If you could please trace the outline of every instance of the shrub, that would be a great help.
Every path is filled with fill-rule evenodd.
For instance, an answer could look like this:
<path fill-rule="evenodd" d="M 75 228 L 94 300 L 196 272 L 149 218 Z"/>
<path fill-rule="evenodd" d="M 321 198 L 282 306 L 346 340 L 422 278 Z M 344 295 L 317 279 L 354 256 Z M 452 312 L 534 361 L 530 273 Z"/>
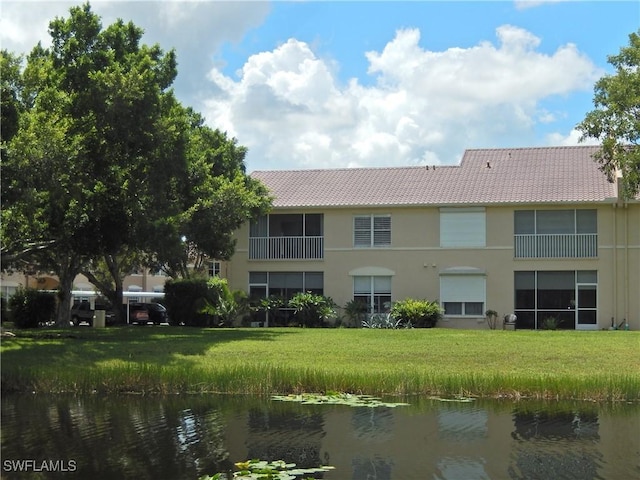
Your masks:
<path fill-rule="evenodd" d="M 208 326 L 214 322 L 213 315 L 202 312 L 207 305 L 207 301 L 214 302 L 216 301 L 209 290 L 207 280 L 203 278 L 189 279 L 169 280 L 165 285 L 165 290 L 164 304 L 167 310 L 171 325 L 178 325 L 183 324 L 187 326 Z"/>
<path fill-rule="evenodd" d="M 56 307 L 56 303 L 54 294 L 33 289 L 18 289 L 10 299 L 9 304 L 11 311 L 12 319 L 16 327 L 21 328 L 35 328 L 53 321 Z"/>
<path fill-rule="evenodd" d="M 390 314 L 392 318 L 405 324 L 409 324 L 414 327 L 421 328 L 431 328 L 435 326 L 437 322 L 441 317 L 442 312 L 438 303 L 425 300 L 418 300 L 409 298 L 401 301 L 394 302 L 391 309 Z"/>
<path fill-rule="evenodd" d="M 361 301 L 355 300 L 351 300 L 344 306 L 345 313 L 349 319 L 351 325 L 356 326 L 362 325 L 365 320 L 367 320 L 368 305 Z"/>
<path fill-rule="evenodd" d="M 294 315 L 301 325 L 309 327 L 314 327 L 323 326 L 326 321 L 336 316 L 335 303 L 331 298 L 309 292 L 299 292 L 289 300 L 288 304 L 294 311 Z"/>
<path fill-rule="evenodd" d="M 391 313 L 375 313 L 364 317 L 361 323 L 362 327 L 367 328 L 393 329 L 408 328 L 412 328 L 412 324 L 410 322 L 404 323 L 404 321 L 399 319 L 394 319 L 391 315 Z"/>
<path fill-rule="evenodd" d="M 559 320 L 555 317 L 548 317 L 543 320 L 541 327 L 545 330 L 557 330 L 559 326 Z"/>
<path fill-rule="evenodd" d="M 229 289 L 227 280 L 217 277 L 212 277 L 207 282 L 207 294 L 204 307 L 199 312 L 213 316 L 213 321 L 211 324 L 211 318 L 209 326 L 231 326 L 236 318 L 241 312 L 241 302 L 246 301 L 246 293 L 243 297 L 243 292 L 233 292 Z"/>

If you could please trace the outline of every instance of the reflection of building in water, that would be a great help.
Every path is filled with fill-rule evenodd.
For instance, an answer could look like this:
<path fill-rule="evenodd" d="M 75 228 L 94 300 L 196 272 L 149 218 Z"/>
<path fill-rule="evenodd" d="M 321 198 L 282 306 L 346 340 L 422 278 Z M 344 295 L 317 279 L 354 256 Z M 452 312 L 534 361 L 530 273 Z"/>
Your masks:
<path fill-rule="evenodd" d="M 509 472 L 511 478 L 523 478 L 534 479 L 559 478 L 559 472 L 563 475 L 587 480 L 599 478 L 598 469 L 604 459 L 598 448 L 599 432 L 598 415 L 596 411 L 588 412 L 566 411 L 555 412 L 537 411 L 528 412 L 516 411 L 514 415 L 514 431 L 512 435 L 516 442 L 513 451 Z"/>
<path fill-rule="evenodd" d="M 316 467 L 326 463 L 320 456 L 322 441 L 325 434 L 322 410 L 308 406 L 296 405 L 283 405 L 273 402 L 266 408 L 255 407 L 248 410 L 245 427 L 238 427 L 248 434 L 243 444 L 246 451 L 246 457 L 237 460 L 253 459 L 280 460 L 295 463 L 302 468 Z"/>
<path fill-rule="evenodd" d="M 312 463 L 333 465 L 337 470 L 322 475 L 327 480 L 401 480 L 424 479 L 447 480 L 472 479 L 533 479 L 566 478 L 570 479 L 627 478 L 629 458 L 638 458 L 640 419 L 636 416 L 607 415 L 598 409 L 575 408 L 556 412 L 542 409 L 527 411 L 519 407 L 513 413 L 506 404 L 478 401 L 471 403 L 435 402 L 422 407 L 374 408 L 355 408 L 343 406 L 320 406 L 284 405 L 273 411 L 257 409 L 229 424 L 227 444 L 229 451 L 239 459 L 257 457 L 267 460 L 281 459 L 297 463 L 301 466 L 317 466 Z"/>

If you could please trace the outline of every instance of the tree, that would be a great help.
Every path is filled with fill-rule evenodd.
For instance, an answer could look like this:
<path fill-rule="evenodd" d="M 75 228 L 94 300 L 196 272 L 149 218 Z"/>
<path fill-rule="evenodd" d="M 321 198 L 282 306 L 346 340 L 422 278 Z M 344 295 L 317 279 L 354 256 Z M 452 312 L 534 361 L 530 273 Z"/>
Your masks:
<path fill-rule="evenodd" d="M 592 138 L 598 139 L 603 145 L 595 156 L 600 163 L 609 180 L 613 181 L 618 172 L 622 174 L 624 189 L 623 195 L 627 198 L 633 198 L 640 190 L 640 31 L 629 35 L 629 45 L 620 49 L 620 54 L 608 56 L 608 61 L 615 69 L 615 74 L 604 76 L 596 82 L 594 90 L 594 104 L 596 109 L 588 113 L 585 118 L 576 128 L 582 132 L 581 140 Z"/>
<path fill-rule="evenodd" d="M 184 238 L 205 254 L 229 256 L 233 247 L 230 230 L 271 204 L 263 187 L 244 174 L 244 150 L 226 136 L 205 126 L 201 117 L 177 101 L 170 87 L 177 73 L 174 51 L 164 53 L 159 46 L 141 45 L 142 29 L 120 20 L 103 30 L 100 20 L 87 4 L 71 8 L 69 18 L 56 18 L 50 23 L 51 49 L 36 46 L 27 58 L 26 67 L 9 85 L 18 122 L 14 134 L 5 141 L 3 129 L 3 183 L 1 235 L 3 245 L 9 245 L 6 258 L 15 258 L 18 251 L 43 268 L 54 271 L 60 279 L 58 325 L 68 325 L 72 282 L 78 273 L 85 272 L 100 284 L 104 294 L 116 302 L 122 303 L 122 281 L 133 258 L 164 264 L 184 257 Z M 28 249 L 28 244 L 46 248 Z M 106 273 L 113 277 L 109 286 Z"/>
<path fill-rule="evenodd" d="M 238 145 L 235 139 L 228 139 L 226 135 L 205 125 L 202 117 L 188 108 L 185 113 L 190 126 L 185 151 L 188 168 L 182 175 L 172 177 L 178 189 L 177 195 L 164 197 L 162 201 L 156 202 L 157 214 L 147 216 L 155 219 L 148 236 L 154 242 L 145 249 L 150 255 L 146 264 L 155 269 L 161 269 L 174 278 L 188 278 L 193 271 L 201 275 L 206 267 L 205 260 L 211 259 L 228 260 L 234 252 L 235 244 L 232 234 L 244 223 L 266 213 L 271 206 L 271 198 L 263 184 L 246 175 L 244 162 L 246 148 Z"/>

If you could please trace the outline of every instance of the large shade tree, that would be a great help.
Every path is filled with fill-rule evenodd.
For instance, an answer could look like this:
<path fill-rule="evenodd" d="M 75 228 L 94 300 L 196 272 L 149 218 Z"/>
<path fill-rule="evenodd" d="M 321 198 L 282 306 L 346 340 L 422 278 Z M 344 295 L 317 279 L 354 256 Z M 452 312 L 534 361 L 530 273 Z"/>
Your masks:
<path fill-rule="evenodd" d="M 582 139 L 593 138 L 599 140 L 602 146 L 595 156 L 612 182 L 619 172 L 623 180 L 625 198 L 631 198 L 640 193 L 640 31 L 629 35 L 629 45 L 621 48 L 619 54 L 609 56 L 608 61 L 615 69 L 615 73 L 604 76 L 596 82 L 594 90 L 594 110 L 588 113 L 585 118 L 577 127 L 582 133 Z"/>
<path fill-rule="evenodd" d="M 118 21 L 103 30 L 99 17 L 86 5 L 71 8 L 69 18 L 57 18 L 50 23 L 51 49 L 36 46 L 27 58 L 26 67 L 10 84 L 15 106 L 15 129 L 3 143 L 2 243 L 7 246 L 6 259 L 17 258 L 16 252 L 29 252 L 28 260 L 56 273 L 60 279 L 58 325 L 68 325 L 72 281 L 79 272 L 86 272 L 114 302 L 122 302 L 122 278 L 133 264 L 151 258 L 158 264 L 178 263 L 185 235 L 194 247 L 210 255 L 230 254 L 230 229 L 266 210 L 270 202 L 263 187 L 244 174 L 243 150 L 226 136 L 205 126 L 200 116 L 179 104 L 170 88 L 177 72 L 174 52 L 140 44 L 143 31 L 131 23 Z M 223 155 L 212 155 L 212 151 L 235 151 L 235 163 Z M 29 250 L 28 243 L 48 247 Z M 199 229 L 212 220 L 205 235 Z M 7 63 L 16 64 L 14 57 L 7 54 Z M 223 219 L 216 225 L 216 215 Z"/>

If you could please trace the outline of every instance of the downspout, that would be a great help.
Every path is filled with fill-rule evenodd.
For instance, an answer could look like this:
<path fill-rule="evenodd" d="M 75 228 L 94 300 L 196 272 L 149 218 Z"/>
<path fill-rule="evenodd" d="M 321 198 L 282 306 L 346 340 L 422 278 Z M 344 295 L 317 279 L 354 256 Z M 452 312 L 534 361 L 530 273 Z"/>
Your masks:
<path fill-rule="evenodd" d="M 617 252 L 618 246 L 617 223 L 617 202 L 612 204 L 613 212 L 613 290 L 612 294 L 613 300 L 613 317 L 611 326 L 613 329 L 617 325 L 618 311 L 618 296 L 617 294 L 618 290 L 617 286 L 618 270 L 618 257 Z"/>
<path fill-rule="evenodd" d="M 629 232 L 628 219 L 629 215 L 628 206 L 628 202 L 626 201 L 624 202 L 625 220 L 625 247 L 624 249 L 625 253 L 624 276 L 624 314 L 625 324 L 624 328 L 628 330 L 629 314 L 629 292 L 630 288 L 629 279 L 629 245 L 630 241 L 629 236 Z"/>

